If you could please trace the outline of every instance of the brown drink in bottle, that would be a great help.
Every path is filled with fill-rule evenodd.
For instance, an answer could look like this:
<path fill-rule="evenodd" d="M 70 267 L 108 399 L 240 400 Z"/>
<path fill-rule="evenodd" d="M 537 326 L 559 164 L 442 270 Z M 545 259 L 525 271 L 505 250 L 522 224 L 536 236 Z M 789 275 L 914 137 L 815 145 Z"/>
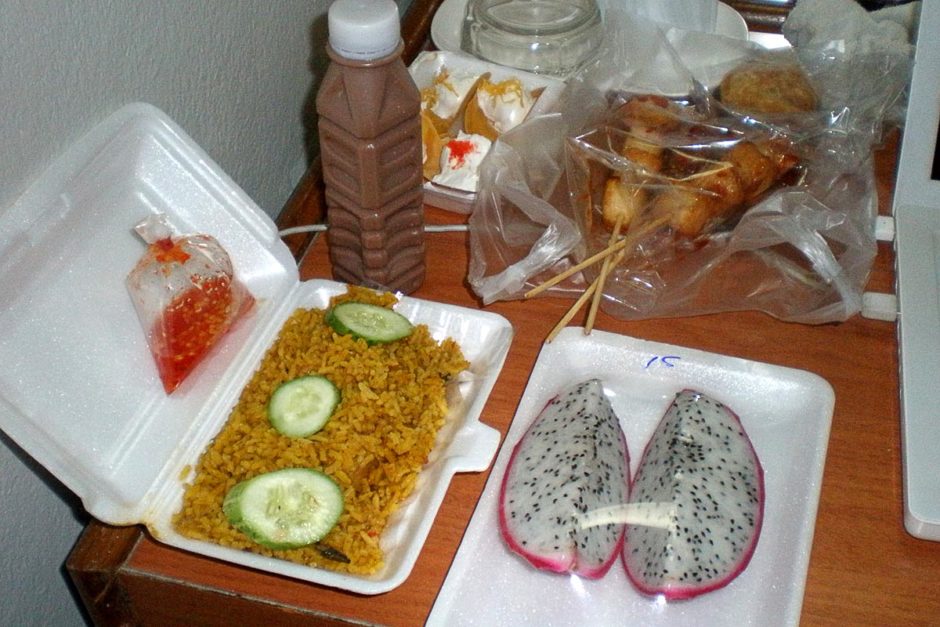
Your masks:
<path fill-rule="evenodd" d="M 331 61 L 317 95 L 320 147 L 326 193 L 329 226 L 328 239 L 334 278 L 345 282 L 410 293 L 422 285 L 425 273 L 425 252 L 423 206 L 422 147 L 420 136 L 420 94 L 400 56 L 402 48 L 398 10 L 393 0 L 336 0 L 329 9 L 329 54 Z"/>

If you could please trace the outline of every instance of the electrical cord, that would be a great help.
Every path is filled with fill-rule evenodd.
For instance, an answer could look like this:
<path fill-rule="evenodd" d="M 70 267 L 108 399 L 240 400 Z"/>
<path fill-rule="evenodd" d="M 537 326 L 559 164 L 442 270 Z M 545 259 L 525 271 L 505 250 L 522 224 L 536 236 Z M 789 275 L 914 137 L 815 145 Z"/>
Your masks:
<path fill-rule="evenodd" d="M 324 232 L 328 230 L 328 226 L 324 224 L 312 224 L 287 228 L 279 231 L 279 236 L 282 237 L 300 233 L 319 232 Z M 424 230 L 427 233 L 452 232 L 461 232 L 468 231 L 468 224 L 452 224 L 450 225 L 425 225 Z"/>

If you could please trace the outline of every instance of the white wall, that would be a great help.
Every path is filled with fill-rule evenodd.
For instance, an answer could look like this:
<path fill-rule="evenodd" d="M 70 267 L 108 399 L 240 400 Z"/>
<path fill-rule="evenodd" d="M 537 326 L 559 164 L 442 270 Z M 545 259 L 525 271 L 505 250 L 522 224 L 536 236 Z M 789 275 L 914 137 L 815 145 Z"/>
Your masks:
<path fill-rule="evenodd" d="M 279 210 L 305 167 L 309 118 L 314 86 L 322 73 L 326 0 L 0 0 L 0 212 L 4 211 L 61 150 L 112 111 L 129 101 L 147 101 L 166 111 L 273 218 Z M 63 564 L 85 521 L 79 502 L 0 433 L 0 625 L 82 625 L 85 621 L 69 588 Z"/>

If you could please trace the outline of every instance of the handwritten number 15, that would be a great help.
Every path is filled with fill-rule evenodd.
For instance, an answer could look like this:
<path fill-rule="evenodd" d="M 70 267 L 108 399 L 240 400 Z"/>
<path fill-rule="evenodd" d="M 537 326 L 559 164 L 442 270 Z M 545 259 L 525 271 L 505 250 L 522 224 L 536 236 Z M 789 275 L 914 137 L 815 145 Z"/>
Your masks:
<path fill-rule="evenodd" d="M 663 356 L 653 356 L 646 362 L 645 369 L 648 369 L 657 363 L 659 363 L 668 368 L 675 367 L 677 362 L 682 358 L 674 355 L 665 355 Z"/>

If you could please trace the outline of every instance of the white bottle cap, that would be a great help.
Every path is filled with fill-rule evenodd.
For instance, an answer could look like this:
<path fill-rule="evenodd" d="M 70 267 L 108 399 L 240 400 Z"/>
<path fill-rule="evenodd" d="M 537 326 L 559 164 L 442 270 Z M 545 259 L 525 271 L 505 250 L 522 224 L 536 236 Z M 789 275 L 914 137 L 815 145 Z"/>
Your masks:
<path fill-rule="evenodd" d="M 336 53 L 345 58 L 359 60 L 372 60 L 381 58 L 393 53 L 400 43 L 400 21 L 397 4 L 393 0 L 336 0 L 328 9 L 329 45 Z"/>

